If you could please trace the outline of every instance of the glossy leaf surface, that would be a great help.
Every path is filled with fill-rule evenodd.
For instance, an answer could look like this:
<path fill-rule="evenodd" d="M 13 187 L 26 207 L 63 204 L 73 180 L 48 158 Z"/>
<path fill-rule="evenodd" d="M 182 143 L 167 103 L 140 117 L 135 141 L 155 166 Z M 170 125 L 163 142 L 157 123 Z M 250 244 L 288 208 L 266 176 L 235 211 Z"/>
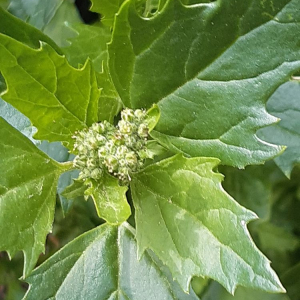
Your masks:
<path fill-rule="evenodd" d="M 161 11 L 152 18 L 141 18 L 135 8 L 135 1 L 126 1 L 117 16 L 111 45 L 109 47 L 109 66 L 113 81 L 125 105 L 133 108 L 144 107 L 157 103 L 161 111 L 161 118 L 156 130 L 152 132 L 152 136 L 173 151 L 182 152 L 188 156 L 206 156 L 219 158 L 223 164 L 241 167 L 250 164 L 259 164 L 279 153 L 282 148 L 260 141 L 256 135 L 257 129 L 273 123 L 277 120 L 266 112 L 265 103 L 279 85 L 288 80 L 291 74 L 300 69 L 300 56 L 299 37 L 294 35 L 300 28 L 298 20 L 300 16 L 298 0 L 276 1 L 273 6 L 257 0 L 253 1 L 225 0 L 185 7 L 179 0 L 168 1 Z"/>

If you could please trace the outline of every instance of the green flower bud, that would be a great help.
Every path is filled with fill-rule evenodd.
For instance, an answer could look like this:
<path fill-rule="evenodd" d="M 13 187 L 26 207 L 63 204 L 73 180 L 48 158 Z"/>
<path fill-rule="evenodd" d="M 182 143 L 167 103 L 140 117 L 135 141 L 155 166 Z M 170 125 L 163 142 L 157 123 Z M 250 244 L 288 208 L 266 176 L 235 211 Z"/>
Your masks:
<path fill-rule="evenodd" d="M 149 129 L 148 128 L 145 124 L 143 124 L 143 123 L 139 125 L 138 131 L 138 135 L 143 138 L 147 138 L 148 136 Z"/>
<path fill-rule="evenodd" d="M 121 119 L 128 122 L 134 121 L 133 120 L 135 116 L 133 110 L 129 109 L 124 109 L 121 113 Z"/>
<path fill-rule="evenodd" d="M 146 113 L 144 110 L 138 109 L 136 110 L 135 110 L 134 114 L 137 119 L 140 120 L 141 120 L 145 117 Z"/>
<path fill-rule="evenodd" d="M 100 179 L 102 175 L 102 169 L 98 168 L 94 168 L 96 169 L 92 170 L 91 175 L 92 178 L 95 179 Z"/>
<path fill-rule="evenodd" d="M 114 156 L 110 155 L 106 157 L 104 161 L 105 161 L 105 163 L 109 170 L 109 172 L 111 172 L 117 169 L 118 165 L 118 161 Z"/>
<path fill-rule="evenodd" d="M 128 165 L 131 167 L 135 167 L 137 164 L 137 157 L 133 151 L 129 152 L 128 152 L 125 157 L 126 163 Z"/>

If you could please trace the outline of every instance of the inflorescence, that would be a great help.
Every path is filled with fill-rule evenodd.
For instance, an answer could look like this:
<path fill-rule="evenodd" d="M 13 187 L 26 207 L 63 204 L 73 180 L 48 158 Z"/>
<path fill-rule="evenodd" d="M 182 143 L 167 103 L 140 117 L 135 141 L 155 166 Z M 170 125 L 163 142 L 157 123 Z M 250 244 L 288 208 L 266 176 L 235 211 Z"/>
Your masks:
<path fill-rule="evenodd" d="M 79 179 L 83 180 L 92 179 L 96 180 L 100 179 L 106 169 L 111 174 L 119 179 L 123 183 L 127 184 L 131 179 L 130 174 L 139 170 L 142 166 L 146 158 L 152 158 L 150 153 L 146 150 L 146 142 L 148 137 L 149 129 L 146 120 L 146 111 L 138 109 L 137 110 L 125 109 L 121 113 L 121 118 L 116 127 L 106 121 L 99 123 L 94 123 L 90 128 L 77 132 L 73 137 L 75 140 L 74 147 L 74 151 L 77 155 L 73 162 L 74 167 L 80 169 Z"/>

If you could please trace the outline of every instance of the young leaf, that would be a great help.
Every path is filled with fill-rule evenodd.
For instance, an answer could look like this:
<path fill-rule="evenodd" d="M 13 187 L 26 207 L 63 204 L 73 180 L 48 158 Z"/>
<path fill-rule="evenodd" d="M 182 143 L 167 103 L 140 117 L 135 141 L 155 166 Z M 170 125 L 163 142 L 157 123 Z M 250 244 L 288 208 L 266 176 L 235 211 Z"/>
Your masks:
<path fill-rule="evenodd" d="M 300 68 L 300 38 L 293 33 L 299 31 L 300 27 L 298 20 L 300 13 L 298 0 L 276 1 L 273 6 L 265 5 L 265 1 L 239 0 L 223 0 L 186 7 L 178 0 L 169 0 L 162 10 L 152 18 L 143 18 L 138 15 L 133 0 L 124 3 L 116 17 L 112 41 L 108 49 L 110 58 L 109 63 L 111 76 L 124 104 L 132 108 L 145 107 L 157 103 L 161 111 L 161 118 L 152 136 L 173 151 L 182 152 L 189 156 L 208 156 L 218 157 L 223 164 L 241 167 L 250 164 L 259 164 L 279 153 L 282 148 L 263 142 L 257 138 L 255 132 L 260 128 L 273 123 L 277 120 L 266 112 L 264 104 L 279 85 L 288 80 L 291 74 Z"/>
<path fill-rule="evenodd" d="M 6 250 L 12 258 L 17 251 L 23 251 L 25 259 L 24 264 L 24 276 L 28 275 L 33 268 L 39 256 L 44 249 L 44 245 L 46 236 L 51 230 L 53 219 L 56 197 L 56 188 L 58 177 L 67 168 L 52 160 L 39 150 L 25 137 L 0 117 L 0 135 L 1 139 L 0 148 L 0 224 L 0 250 Z"/>
<path fill-rule="evenodd" d="M 103 65 L 103 69 L 102 73 L 98 73 L 97 76 L 99 86 L 102 88 L 98 106 L 98 115 L 100 122 L 105 120 L 113 123 L 115 116 L 119 113 L 123 106 L 122 102 L 114 86 L 110 77 L 108 69 L 105 63 Z"/>
<path fill-rule="evenodd" d="M 164 272 L 160 270 L 156 263 L 147 252 L 141 260 L 137 260 L 136 253 L 137 247 L 132 230 L 128 224 L 117 227 L 107 225 L 103 225 L 92 230 L 82 235 L 67 245 L 35 270 L 26 280 L 31 285 L 23 300 L 48 299 L 67 300 L 78 299 L 92 299 L 105 300 L 109 299 L 113 300 L 117 299 L 138 300 L 142 299 L 153 300 L 161 299 L 170 300 L 196 300 L 197 298 L 192 291 L 190 295 L 178 294 L 172 289 L 177 285 L 166 278 Z"/>
<path fill-rule="evenodd" d="M 73 182 L 64 189 L 61 194 L 62 196 L 69 200 L 75 199 L 79 197 L 84 195 L 84 193 L 87 188 L 87 187 L 83 182 L 79 180 L 73 179 Z M 75 171 L 78 173 L 78 170 Z"/>
<path fill-rule="evenodd" d="M 92 197 L 94 201 L 98 215 L 109 223 L 112 224 L 120 224 L 128 219 L 131 214 L 131 210 L 126 197 L 126 192 L 128 188 L 125 186 L 119 186 L 118 179 L 104 172 L 104 174 L 98 182 L 91 180 L 91 186 L 86 190 L 86 194 Z"/>
<path fill-rule="evenodd" d="M 94 25 L 77 24 L 69 27 L 74 32 L 75 36 L 69 39 L 70 45 L 64 48 L 64 51 L 70 64 L 77 68 L 79 64 L 84 64 L 88 57 L 92 61 L 96 71 L 98 72 L 102 72 L 102 63 L 107 61 L 107 44 L 111 38 L 111 32 L 109 28 L 104 26 L 100 24 Z"/>
<path fill-rule="evenodd" d="M 92 124 L 98 120 L 97 111 L 98 107 L 99 91 L 97 85 L 96 77 L 90 62 L 87 62 L 83 68 L 78 70 L 69 66 L 65 58 L 57 54 L 51 47 L 46 44 L 38 50 L 32 49 L 4 35 L 0 34 L 0 70 L 6 81 L 7 89 L 2 95 L 3 99 L 11 104 L 31 120 L 32 123 L 38 130 L 34 137 L 38 139 L 52 141 L 62 141 L 69 149 L 73 143 L 72 136 L 74 132 Z"/>
<path fill-rule="evenodd" d="M 233 293 L 237 285 L 256 288 L 273 292 L 280 292 L 284 291 L 275 273 L 270 267 L 269 261 L 255 246 L 249 235 L 246 225 L 249 221 L 256 218 L 255 214 L 239 205 L 224 191 L 221 185 L 222 175 L 212 171 L 216 166 L 219 160 L 212 158 L 195 158 L 187 159 L 180 154 L 150 166 L 133 178 L 131 186 L 133 201 L 136 211 L 137 238 L 140 257 L 147 247 L 153 250 L 158 256 L 170 269 L 173 276 L 186 291 L 188 288 L 189 282 L 193 275 L 211 278 L 221 283 L 229 292 Z"/>
<path fill-rule="evenodd" d="M 111 27 L 113 26 L 114 20 L 115 15 L 118 11 L 120 7 L 125 0 L 91 0 L 92 4 L 91 11 L 99 13 L 102 16 L 101 21 L 104 25 Z"/>
<path fill-rule="evenodd" d="M 300 82 L 292 81 L 281 86 L 274 94 L 267 103 L 267 110 L 273 115 L 281 119 L 279 123 L 262 129 L 258 132 L 258 136 L 271 143 L 279 145 L 286 145 L 287 147 L 284 153 L 274 159 L 276 163 L 286 176 L 290 179 L 291 171 L 295 165 L 300 163 L 300 89 Z"/>
<path fill-rule="evenodd" d="M 62 209 L 63 216 L 66 216 L 69 212 L 73 206 L 74 202 L 74 200 L 79 197 L 73 193 L 72 198 L 67 198 L 64 196 L 64 192 L 66 189 L 73 182 L 74 178 L 77 178 L 79 174 L 78 170 L 71 170 L 73 171 L 66 172 L 61 175 L 58 182 L 57 191 L 61 205 Z M 80 195 L 82 197 L 84 193 L 84 189 Z"/>

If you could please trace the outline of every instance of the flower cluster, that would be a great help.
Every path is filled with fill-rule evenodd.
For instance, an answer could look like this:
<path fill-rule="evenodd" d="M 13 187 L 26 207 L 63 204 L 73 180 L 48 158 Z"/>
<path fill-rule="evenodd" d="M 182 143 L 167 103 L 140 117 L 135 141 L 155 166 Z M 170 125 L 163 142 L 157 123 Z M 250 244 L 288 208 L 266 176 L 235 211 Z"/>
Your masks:
<path fill-rule="evenodd" d="M 100 179 L 105 169 L 111 174 L 119 179 L 123 183 L 127 183 L 131 180 L 130 173 L 138 171 L 143 164 L 145 159 L 151 157 L 146 148 L 146 143 L 149 129 L 146 120 L 146 111 L 138 109 L 139 110 L 124 109 L 121 113 L 121 118 L 116 127 L 105 121 L 100 123 L 95 123 L 89 128 L 76 133 L 74 147 L 74 151 L 77 155 L 73 161 L 74 167 L 80 169 L 79 179 L 85 180 L 90 178 L 95 180 Z"/>

